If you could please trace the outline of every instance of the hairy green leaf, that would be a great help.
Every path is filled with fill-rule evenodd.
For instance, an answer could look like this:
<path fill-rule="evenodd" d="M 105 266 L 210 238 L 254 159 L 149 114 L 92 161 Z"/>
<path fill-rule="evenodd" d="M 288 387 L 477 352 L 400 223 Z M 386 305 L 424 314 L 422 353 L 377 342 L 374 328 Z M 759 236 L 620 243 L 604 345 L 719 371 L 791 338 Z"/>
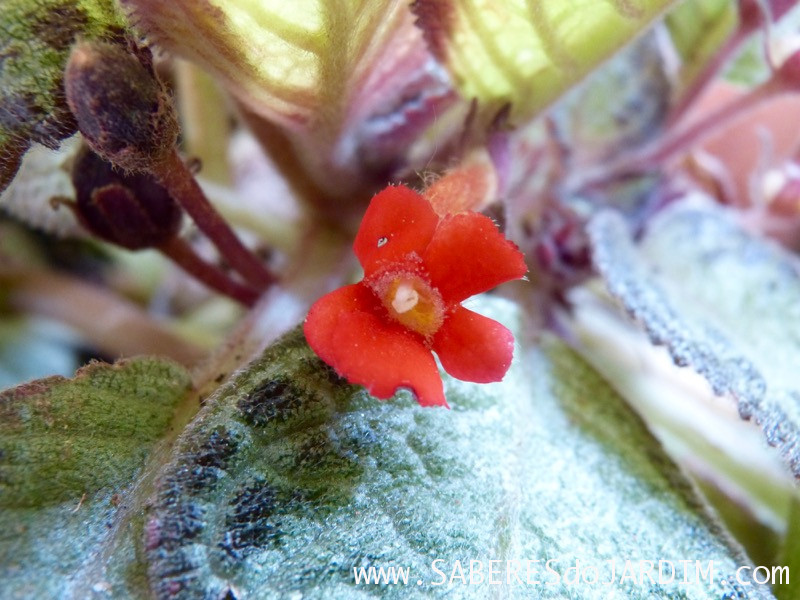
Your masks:
<path fill-rule="evenodd" d="M 186 432 L 161 478 L 145 530 L 150 589 L 157 598 L 238 597 L 355 598 L 359 597 L 416 598 L 445 597 L 484 598 L 494 590 L 514 597 L 697 598 L 721 597 L 733 589 L 737 566 L 748 563 L 698 501 L 693 490 L 631 410 L 590 367 L 560 343 L 548 338 L 541 347 L 521 338 L 514 364 L 503 383 L 483 386 L 446 379 L 451 411 L 420 408 L 407 393 L 383 403 L 344 383 L 311 352 L 298 329 L 280 341 L 214 397 Z M 680 575 L 671 581 L 631 579 L 607 588 L 583 582 L 573 585 L 563 579 L 576 564 L 596 567 L 598 578 L 611 578 L 610 560 L 615 560 L 619 580 L 627 559 L 634 561 L 674 561 Z M 409 585 L 356 586 L 353 569 L 391 566 L 410 567 Z M 520 314 L 506 301 L 484 301 L 477 307 L 520 332 Z M 520 581 L 491 588 L 487 582 L 490 558 L 505 582 L 509 566 L 519 565 Z M 457 576 L 461 567 L 469 578 L 470 559 L 483 561 L 484 585 L 469 586 Z M 694 561 L 714 561 L 713 581 L 698 581 Z M 689 560 L 692 585 L 683 584 L 680 560 Z M 752 598 L 772 597 L 765 588 L 747 587 Z M 531 566 L 531 584 L 526 584 L 526 559 L 542 561 Z M 544 570 L 548 559 L 562 580 Z"/>
<path fill-rule="evenodd" d="M 34 381 L 0 393 L 0 572 L 4 598 L 45 598 L 68 597 L 74 586 L 83 583 L 80 573 L 101 564 L 104 547 L 124 535 L 136 492 L 133 485 L 155 443 L 166 434 L 177 403 L 187 394 L 190 384 L 188 374 L 175 364 L 157 358 L 137 358 L 118 362 L 114 365 L 92 364 L 80 370 L 74 379 L 55 377 Z M 104 589 L 102 577 L 83 587 Z M 126 549 L 133 554 L 133 541 L 129 536 Z M 85 597 L 86 589 L 76 596 Z"/>
<path fill-rule="evenodd" d="M 510 0 L 488 3 L 477 0 L 415 0 L 413 7 L 431 49 L 447 66 L 463 97 L 476 99 L 483 115 L 493 116 L 510 104 L 512 120 L 519 123 L 542 110 L 609 56 L 639 33 L 670 4 L 670 0 L 585 0 L 566 2 L 559 0 Z"/>
<path fill-rule="evenodd" d="M 755 424 L 743 421 L 730 399 L 715 396 L 706 380 L 690 370 L 675 366 L 666 350 L 653 345 L 645 334 L 636 327 L 593 282 L 570 293 L 571 317 L 567 323 L 573 337 L 580 340 L 578 351 L 590 361 L 645 420 L 648 426 L 672 457 L 698 481 L 704 494 L 719 512 L 727 527 L 757 564 L 773 564 L 786 529 L 791 499 L 796 492 L 796 483 L 778 455 L 764 443 L 762 431 Z"/>
<path fill-rule="evenodd" d="M 20 159 L 31 143 L 36 142 L 56 149 L 61 141 L 76 131 L 74 120 L 67 106 L 63 91 L 63 71 L 72 44 L 77 39 L 119 38 L 125 33 L 125 23 L 113 0 L 3 0 L 0 16 L 0 191 L 6 186 L 18 168 Z"/>

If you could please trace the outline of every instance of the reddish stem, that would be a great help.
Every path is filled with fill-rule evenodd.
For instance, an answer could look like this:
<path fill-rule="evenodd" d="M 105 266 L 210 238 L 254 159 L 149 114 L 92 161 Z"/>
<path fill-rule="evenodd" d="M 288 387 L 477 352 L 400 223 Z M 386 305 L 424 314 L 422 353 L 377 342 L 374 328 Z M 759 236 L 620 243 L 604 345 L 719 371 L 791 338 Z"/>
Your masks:
<path fill-rule="evenodd" d="M 208 287 L 228 296 L 244 305 L 249 307 L 253 305 L 259 296 L 257 292 L 250 287 L 236 281 L 218 267 L 207 262 L 200 258 L 192 247 L 184 239 L 175 236 L 158 248 L 185 271 L 203 283 Z"/>
<path fill-rule="evenodd" d="M 655 165 L 671 159 L 703 141 L 715 133 L 722 126 L 738 119 L 763 102 L 779 93 L 788 91 L 780 80 L 773 78 L 744 94 L 699 121 L 689 122 L 664 138 L 657 146 L 643 153 L 629 165 L 634 168 Z"/>
<path fill-rule="evenodd" d="M 768 35 L 770 23 L 783 17 L 793 3 L 785 0 L 768 0 L 766 5 L 760 0 L 739 0 L 739 21 L 734 32 L 705 67 L 702 72 L 690 86 L 679 102 L 671 111 L 666 122 L 668 128 L 679 121 L 686 111 L 703 92 L 711 80 L 715 78 L 738 48 L 749 36 L 763 27 Z"/>
<path fill-rule="evenodd" d="M 684 93 L 677 104 L 672 108 L 665 123 L 666 127 L 670 128 L 678 122 L 706 89 L 708 85 L 719 73 L 742 43 L 756 28 L 749 24 L 742 23 L 733 33 L 705 67 L 699 76 L 695 79 Z"/>
<path fill-rule="evenodd" d="M 586 189 L 628 175 L 655 169 L 678 156 L 685 153 L 712 135 L 721 127 L 739 118 L 763 102 L 782 93 L 787 93 L 796 91 L 789 86 L 787 80 L 778 72 L 771 79 L 707 116 L 697 121 L 688 123 L 670 134 L 660 138 L 649 147 L 628 153 L 593 172 L 587 174 L 577 182 L 579 189 Z"/>
<path fill-rule="evenodd" d="M 174 149 L 164 161 L 154 166 L 153 174 L 175 200 L 179 202 L 199 227 L 215 245 L 225 260 L 254 288 L 261 291 L 274 282 L 274 277 L 253 253 L 245 247 L 228 224 L 214 208 L 178 154 Z"/>

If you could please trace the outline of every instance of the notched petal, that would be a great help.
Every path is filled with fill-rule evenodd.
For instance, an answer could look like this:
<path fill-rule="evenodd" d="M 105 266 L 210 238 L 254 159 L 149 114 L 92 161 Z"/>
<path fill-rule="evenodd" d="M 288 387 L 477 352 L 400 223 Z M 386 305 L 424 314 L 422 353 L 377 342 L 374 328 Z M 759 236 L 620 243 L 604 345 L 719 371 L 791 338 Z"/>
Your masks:
<path fill-rule="evenodd" d="M 304 323 L 304 334 L 309 344 L 318 356 L 328 364 L 332 364 L 335 342 L 335 331 L 338 319 L 345 313 L 358 312 L 372 313 L 380 307 L 377 299 L 369 289 L 359 283 L 340 288 L 322 297 L 311 307 Z"/>
<path fill-rule="evenodd" d="M 488 383 L 501 381 L 511 365 L 513 356 L 514 342 L 513 334 L 504 326 L 496 321 L 462 307 L 458 307 L 448 318 L 433 339 L 433 349 L 438 355 L 445 370 L 455 378 L 476 383 Z"/>
<path fill-rule="evenodd" d="M 382 265 L 404 261 L 408 255 L 414 253 L 421 255 L 433 237 L 439 218 L 434 212 L 429 202 L 416 192 L 405 186 L 390 186 L 373 197 L 363 219 L 354 243 L 354 251 L 368 277 Z"/>
<path fill-rule="evenodd" d="M 311 309 L 303 327 L 307 341 L 317 355 L 351 383 L 363 385 L 372 395 L 387 400 L 401 387 L 411 388 L 421 406 L 447 406 L 440 375 L 433 356 L 420 337 L 389 321 L 374 294 L 365 285 L 357 284 L 342 288 L 323 297 Z"/>
<path fill-rule="evenodd" d="M 461 213 L 445 217 L 439 225 L 423 257 L 433 286 L 438 289 L 447 304 L 458 303 L 471 296 L 491 289 L 504 282 L 522 278 L 528 270 L 523 255 L 513 243 L 506 239 L 489 218 L 477 213 Z"/>

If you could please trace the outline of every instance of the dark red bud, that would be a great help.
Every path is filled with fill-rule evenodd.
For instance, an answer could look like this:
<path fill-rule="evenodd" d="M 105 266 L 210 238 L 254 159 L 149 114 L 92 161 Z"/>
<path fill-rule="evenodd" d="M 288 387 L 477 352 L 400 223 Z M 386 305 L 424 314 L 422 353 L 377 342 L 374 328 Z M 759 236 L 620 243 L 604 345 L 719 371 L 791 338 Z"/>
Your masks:
<path fill-rule="evenodd" d="M 90 150 L 84 149 L 77 157 L 73 167 L 72 178 L 76 193 L 76 203 L 72 207 L 83 226 L 96 235 L 108 241 L 132 250 L 160 246 L 178 234 L 181 223 L 182 210 L 163 187 L 147 174 L 126 174 L 113 168 L 109 163 Z"/>
<path fill-rule="evenodd" d="M 64 86 L 68 104 L 77 121 L 78 128 L 93 150 L 116 166 L 129 171 L 149 170 L 172 151 L 177 138 L 178 129 L 177 120 L 167 91 L 155 75 L 149 51 L 140 49 L 130 50 L 122 45 L 97 41 L 78 43 L 73 47 L 65 71 Z"/>

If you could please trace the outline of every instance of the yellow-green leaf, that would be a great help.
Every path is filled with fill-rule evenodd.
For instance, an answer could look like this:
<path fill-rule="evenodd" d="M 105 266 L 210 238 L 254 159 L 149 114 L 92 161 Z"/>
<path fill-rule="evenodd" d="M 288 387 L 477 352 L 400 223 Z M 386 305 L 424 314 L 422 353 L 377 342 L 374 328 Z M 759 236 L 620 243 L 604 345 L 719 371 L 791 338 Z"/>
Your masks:
<path fill-rule="evenodd" d="M 121 0 L 139 27 L 158 44 L 212 72 L 239 101 L 262 142 L 274 151 L 284 172 L 304 170 L 326 195 L 344 197 L 385 183 L 386 172 L 405 160 L 406 148 L 456 99 L 446 75 L 430 54 L 405 0 L 308 0 L 288 2 L 281 0 Z M 283 168 L 294 155 L 301 157 L 289 168 Z"/>
<path fill-rule="evenodd" d="M 500 1 L 471 0 L 417 0 L 413 6 L 430 47 L 447 66 L 463 96 L 477 99 L 483 115 L 493 115 L 510 103 L 512 120 L 520 121 L 540 111 L 612 53 L 640 32 L 670 4 L 671 0 L 509 0 Z"/>
<path fill-rule="evenodd" d="M 335 111 L 342 121 L 354 115 L 345 114 L 342 99 L 355 97 L 366 86 L 382 85 L 378 76 L 393 78 L 390 69 L 378 75 L 366 68 L 382 54 L 392 55 L 386 67 L 396 66 L 407 60 L 418 61 L 422 47 L 405 2 L 394 0 L 345 0 L 339 1 L 305 0 L 288 3 L 278 0 L 211 0 L 162 2 L 158 0 L 121 0 L 131 11 L 137 23 L 159 43 L 209 69 L 227 83 L 230 89 L 253 111 L 289 127 L 300 127 L 312 121 L 332 120 L 325 110 Z M 350 106 L 351 112 L 358 112 L 358 106 Z"/>
<path fill-rule="evenodd" d="M 683 3 L 670 13 L 665 20 L 675 47 L 683 63 L 680 75 L 681 82 L 685 87 L 691 84 L 735 29 L 738 18 L 737 4 L 726 0 L 690 0 Z"/>

